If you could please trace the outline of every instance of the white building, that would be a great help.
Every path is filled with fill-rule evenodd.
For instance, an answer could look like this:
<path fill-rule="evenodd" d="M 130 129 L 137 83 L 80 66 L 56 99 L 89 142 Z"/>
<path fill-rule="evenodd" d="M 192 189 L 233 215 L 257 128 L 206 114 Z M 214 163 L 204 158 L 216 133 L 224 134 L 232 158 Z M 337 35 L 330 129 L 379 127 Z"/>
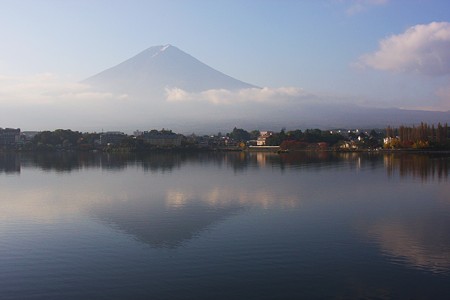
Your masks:
<path fill-rule="evenodd" d="M 271 131 L 262 131 L 261 130 L 260 135 L 257 139 L 257 141 L 256 145 L 259 146 L 265 146 L 267 138 L 268 138 L 273 135 L 273 132 Z"/>

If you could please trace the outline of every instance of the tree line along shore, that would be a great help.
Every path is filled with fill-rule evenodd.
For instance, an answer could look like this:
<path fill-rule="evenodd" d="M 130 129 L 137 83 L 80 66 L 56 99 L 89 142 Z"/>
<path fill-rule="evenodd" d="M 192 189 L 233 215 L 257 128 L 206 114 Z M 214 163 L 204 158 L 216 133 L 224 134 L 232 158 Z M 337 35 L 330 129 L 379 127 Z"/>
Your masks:
<path fill-rule="evenodd" d="M 450 134 L 447 123 L 430 124 L 422 123 L 416 126 L 401 126 L 397 128 L 389 126 L 384 129 L 372 129 L 368 130 L 354 129 L 338 129 L 328 130 L 312 129 L 300 130 L 262 131 L 256 130 L 248 131 L 244 129 L 235 127 L 232 131 L 222 134 L 221 132 L 211 135 L 182 135 L 166 129 L 145 131 L 136 131 L 130 135 L 116 131 L 98 133 L 94 132 L 81 132 L 68 129 L 59 129 L 52 131 L 46 131 L 34 132 L 8 128 L 0 128 L 0 151 L 80 151 L 133 152 L 161 151 L 222 150 L 234 151 L 266 149 L 284 151 L 319 150 L 343 151 L 386 150 L 404 150 L 437 151 L 450 150 Z"/>

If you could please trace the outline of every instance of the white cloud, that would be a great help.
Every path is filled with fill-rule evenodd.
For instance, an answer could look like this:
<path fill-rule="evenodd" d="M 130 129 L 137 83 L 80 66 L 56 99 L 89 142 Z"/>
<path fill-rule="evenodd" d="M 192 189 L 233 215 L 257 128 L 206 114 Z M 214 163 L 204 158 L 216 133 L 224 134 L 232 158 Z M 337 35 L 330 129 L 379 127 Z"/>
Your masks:
<path fill-rule="evenodd" d="M 450 75 L 450 23 L 446 22 L 431 22 L 433 23 L 422 25 L 417 25 L 410 28 L 403 33 L 398 35 L 393 35 L 380 41 L 378 51 L 364 55 L 359 60 L 359 65 L 363 66 L 367 66 L 378 70 L 400 72 L 414 72 L 433 76 Z"/>
<path fill-rule="evenodd" d="M 169 102 L 204 102 L 219 105 L 228 105 L 242 103 L 255 103 L 278 104 L 287 102 L 301 97 L 303 98 L 309 96 L 303 89 L 291 87 L 270 88 L 267 87 L 263 88 L 256 88 L 242 89 L 234 91 L 223 89 L 214 89 L 203 91 L 199 93 L 190 93 L 179 88 L 166 88 L 166 100 Z"/>
<path fill-rule="evenodd" d="M 371 7 L 374 6 L 378 6 L 387 4 L 389 0 L 353 0 L 351 4 L 345 12 L 349 15 L 354 15 L 363 12 L 367 10 Z"/>
<path fill-rule="evenodd" d="M 37 130 L 61 128 L 71 128 L 77 130 L 84 128 L 102 128 L 104 123 L 117 124 L 124 118 L 123 112 L 128 108 L 129 99 L 127 95 L 119 95 L 108 92 L 100 92 L 92 91 L 88 85 L 71 81 L 66 78 L 49 73 L 45 73 L 29 76 L 8 76 L 0 75 L 0 113 L 1 127 L 18 127 L 28 130 Z M 123 104 L 126 99 L 126 105 Z"/>
<path fill-rule="evenodd" d="M 48 73 L 43 73 L 30 76 L 21 77 L 0 75 L 0 104 L 5 104 L 17 106 L 28 105 L 44 105 L 53 104 L 72 103 L 75 101 L 90 101 L 110 99 L 123 100 L 127 98 L 127 95 L 117 95 L 106 92 L 96 92 L 90 91 L 88 85 L 64 80 L 54 74 Z"/>
<path fill-rule="evenodd" d="M 446 86 L 444 86 L 437 89 L 436 94 L 438 97 L 440 101 L 440 106 L 446 109 L 450 110 L 450 85 Z"/>
<path fill-rule="evenodd" d="M 165 89 L 166 95 L 166 100 L 169 102 L 183 102 L 192 101 L 195 99 L 192 94 L 191 94 L 184 90 L 179 88 L 167 88 Z"/>

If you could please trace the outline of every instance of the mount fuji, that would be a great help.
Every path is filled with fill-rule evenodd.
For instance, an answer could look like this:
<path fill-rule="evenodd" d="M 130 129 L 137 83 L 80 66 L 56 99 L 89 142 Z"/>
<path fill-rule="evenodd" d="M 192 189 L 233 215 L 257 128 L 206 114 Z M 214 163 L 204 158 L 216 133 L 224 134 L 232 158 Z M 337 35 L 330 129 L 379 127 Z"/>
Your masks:
<path fill-rule="evenodd" d="M 256 88 L 256 86 L 240 81 L 222 73 L 212 68 L 174 46 L 169 44 L 162 46 L 154 46 L 145 50 L 133 57 L 115 66 L 82 81 L 98 90 L 120 93 L 136 96 L 146 96 L 160 94 L 168 88 L 178 88 L 188 92 L 199 92 L 214 89 L 218 89 L 235 90 L 249 88 Z"/>

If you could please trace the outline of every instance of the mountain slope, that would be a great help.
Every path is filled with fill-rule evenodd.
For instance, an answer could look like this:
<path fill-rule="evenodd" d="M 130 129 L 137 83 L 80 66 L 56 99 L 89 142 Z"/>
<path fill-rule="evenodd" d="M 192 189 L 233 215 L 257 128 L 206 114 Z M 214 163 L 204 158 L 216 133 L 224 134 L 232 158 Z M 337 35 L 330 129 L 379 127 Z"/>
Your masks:
<path fill-rule="evenodd" d="M 125 93 L 131 95 L 142 96 L 163 95 L 165 88 L 179 88 L 189 92 L 197 92 L 212 89 L 222 89 L 233 90 L 245 88 L 253 88 L 253 85 L 240 81 L 222 73 L 206 65 L 190 55 L 171 45 L 157 46 L 148 48 L 135 56 L 113 67 L 82 81 L 97 90 L 120 93 Z"/>

